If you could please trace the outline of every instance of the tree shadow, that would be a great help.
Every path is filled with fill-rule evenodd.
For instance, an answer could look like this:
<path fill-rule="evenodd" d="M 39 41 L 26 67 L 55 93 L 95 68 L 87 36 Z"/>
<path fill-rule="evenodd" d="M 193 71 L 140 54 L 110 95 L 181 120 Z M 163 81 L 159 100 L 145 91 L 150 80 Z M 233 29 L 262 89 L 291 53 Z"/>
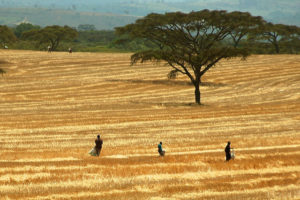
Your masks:
<path fill-rule="evenodd" d="M 10 63 L 4 60 L 0 60 L 0 74 L 3 76 L 6 72 L 5 70 L 1 68 L 1 66 L 6 66 L 4 65 L 10 64 Z"/>
<path fill-rule="evenodd" d="M 10 64 L 10 63 L 4 60 L 0 60 L 0 64 Z"/>
<path fill-rule="evenodd" d="M 203 82 L 199 85 L 209 87 L 223 87 L 227 86 L 227 84 L 221 83 L 207 82 Z"/>
<path fill-rule="evenodd" d="M 162 85 L 179 86 L 193 86 L 193 84 L 192 83 L 188 81 L 174 80 L 147 80 L 129 79 L 109 79 L 106 81 L 111 82 L 123 82 L 141 84 L 145 84 Z M 203 82 L 199 85 L 207 87 L 222 87 L 226 86 L 226 84 L 220 83 L 207 82 Z"/>
<path fill-rule="evenodd" d="M 166 107 L 164 108 L 171 107 L 196 107 L 194 108 L 206 107 L 210 105 L 202 104 L 198 104 L 190 102 L 161 102 L 163 103 L 157 102 L 141 101 L 131 101 L 129 102 L 138 105 L 146 105 L 158 108 L 161 108 Z"/>
<path fill-rule="evenodd" d="M 180 81 L 164 80 L 146 80 L 130 79 L 111 79 L 106 81 L 111 82 L 123 82 L 139 84 L 145 84 L 162 85 L 169 85 L 186 86 L 191 86 L 192 84 L 190 82 L 186 81 Z"/>

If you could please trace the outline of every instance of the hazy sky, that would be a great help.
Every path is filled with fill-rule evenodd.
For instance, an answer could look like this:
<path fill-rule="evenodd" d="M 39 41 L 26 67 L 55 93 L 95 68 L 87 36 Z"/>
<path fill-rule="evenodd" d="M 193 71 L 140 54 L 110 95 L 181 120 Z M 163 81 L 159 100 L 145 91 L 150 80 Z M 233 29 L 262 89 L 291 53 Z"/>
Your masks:
<path fill-rule="evenodd" d="M 249 12 L 253 15 L 257 16 L 261 16 L 266 20 L 275 23 L 280 23 L 300 26 L 300 0 L 0 0 L 0 9 L 8 8 L 14 9 L 15 8 L 24 8 L 47 9 L 46 12 L 57 10 L 65 10 L 75 12 L 79 15 L 83 15 L 82 12 L 99 13 L 105 13 L 135 17 L 141 17 L 153 12 L 157 13 L 161 13 L 178 11 L 187 12 L 208 9 L 212 10 L 214 9 L 232 11 L 237 10 L 245 12 Z M 15 23 L 22 20 L 26 17 L 30 19 L 30 21 L 36 21 L 37 16 L 25 16 L 21 15 L 19 10 L 12 10 L 8 13 L 10 18 L 8 18 L 7 13 L 5 17 L 2 10 L 0 10 L 0 23 Z M 38 25 L 45 25 L 48 23 L 39 21 Z M 60 20 L 64 20 L 64 16 L 62 16 Z"/>

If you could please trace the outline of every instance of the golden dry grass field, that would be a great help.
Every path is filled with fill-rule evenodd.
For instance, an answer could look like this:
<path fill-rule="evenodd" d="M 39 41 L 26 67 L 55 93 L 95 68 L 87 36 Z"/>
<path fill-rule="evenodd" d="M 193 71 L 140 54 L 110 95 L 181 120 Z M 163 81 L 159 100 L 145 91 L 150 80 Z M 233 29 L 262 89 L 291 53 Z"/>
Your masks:
<path fill-rule="evenodd" d="M 169 68 L 155 63 L 149 63 L 130 66 L 130 54 L 88 53 L 74 53 L 56 52 L 52 53 L 28 51 L 0 50 L 1 67 L 8 72 L 0 77 L 0 199 L 148 199 L 153 200 L 170 199 L 300 199 L 300 55 L 254 55 L 243 61 L 236 59 L 223 61 L 205 75 L 201 89 L 203 106 L 194 106 L 193 87 L 183 75 L 176 80 L 168 81 L 166 77 Z M 92 157 L 87 153 L 94 145 L 94 140 L 99 132 L 104 141 L 101 157 Z M 235 151 L 236 159 L 225 163 L 224 147 L 229 139 Z M 160 140 L 167 152 L 165 157 L 159 157 L 156 150 Z"/>

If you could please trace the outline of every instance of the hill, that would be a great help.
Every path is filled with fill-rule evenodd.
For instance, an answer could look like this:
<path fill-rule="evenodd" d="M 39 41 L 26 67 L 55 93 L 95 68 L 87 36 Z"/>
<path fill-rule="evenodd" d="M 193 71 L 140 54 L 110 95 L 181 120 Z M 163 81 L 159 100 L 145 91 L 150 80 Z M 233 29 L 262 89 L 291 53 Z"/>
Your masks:
<path fill-rule="evenodd" d="M 135 21 L 139 17 L 122 14 L 124 15 L 112 14 L 105 14 L 93 12 L 81 12 L 69 10 L 46 9 L 42 8 L 0 8 L 0 24 L 6 24 L 11 26 L 16 25 L 22 22 L 26 22 L 41 26 L 52 25 L 68 25 L 72 27 L 76 27 L 80 24 L 94 24 L 97 29 L 102 30 L 112 30 L 116 26 L 122 26 Z"/>
<path fill-rule="evenodd" d="M 0 18 L 0 24 L 13 24 L 18 22 L 28 15 L 29 19 L 39 25 L 43 26 L 55 23 L 62 25 L 70 25 L 75 26 L 79 24 L 94 24 L 98 28 L 112 29 L 116 26 L 124 25 L 124 23 L 130 23 L 139 17 L 144 16 L 152 12 L 159 13 L 179 11 L 185 12 L 189 12 L 193 10 L 212 9 L 233 11 L 237 10 L 245 12 L 249 12 L 253 15 L 258 15 L 269 21 L 276 23 L 280 23 L 300 26 L 300 5 L 299 0 L 289 0 L 287 1 L 277 0 L 208 0 L 149 0 L 145 1 L 141 0 L 89 0 L 84 1 L 80 0 L 49 0 L 45 1 L 35 0 L 0 0 L 1 15 Z M 30 8 L 29 14 L 24 8 Z M 3 13 L 7 8 L 9 12 L 5 12 L 6 15 Z M 44 18 L 41 13 L 46 13 Z M 57 19 L 55 21 L 48 17 Z M 110 15 L 111 18 L 105 16 Z"/>

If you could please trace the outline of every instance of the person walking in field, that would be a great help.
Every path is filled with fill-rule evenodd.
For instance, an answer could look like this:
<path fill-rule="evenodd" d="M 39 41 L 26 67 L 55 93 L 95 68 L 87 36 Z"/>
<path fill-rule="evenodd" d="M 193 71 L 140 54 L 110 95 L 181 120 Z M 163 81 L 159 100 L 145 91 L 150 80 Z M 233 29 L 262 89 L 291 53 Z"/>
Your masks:
<path fill-rule="evenodd" d="M 231 144 L 229 140 L 225 148 L 226 161 L 229 161 L 231 158 L 231 147 L 230 146 Z"/>
<path fill-rule="evenodd" d="M 49 44 L 48 49 L 48 53 L 51 53 L 51 46 Z"/>
<path fill-rule="evenodd" d="M 162 143 L 161 141 L 158 145 L 158 151 L 160 156 L 164 156 L 165 154 L 165 149 L 164 151 L 162 147 Z"/>
<path fill-rule="evenodd" d="M 100 156 L 101 151 L 102 147 L 103 141 L 100 137 L 100 135 L 97 135 L 97 139 L 95 141 L 95 145 L 89 152 L 90 155 L 93 156 Z"/>
<path fill-rule="evenodd" d="M 100 135 L 97 135 L 97 139 L 95 141 L 96 146 L 95 147 L 96 151 L 96 155 L 99 156 L 101 152 L 103 141 L 100 137 Z"/>
<path fill-rule="evenodd" d="M 69 53 L 72 53 L 72 48 L 71 47 L 68 49 Z"/>

